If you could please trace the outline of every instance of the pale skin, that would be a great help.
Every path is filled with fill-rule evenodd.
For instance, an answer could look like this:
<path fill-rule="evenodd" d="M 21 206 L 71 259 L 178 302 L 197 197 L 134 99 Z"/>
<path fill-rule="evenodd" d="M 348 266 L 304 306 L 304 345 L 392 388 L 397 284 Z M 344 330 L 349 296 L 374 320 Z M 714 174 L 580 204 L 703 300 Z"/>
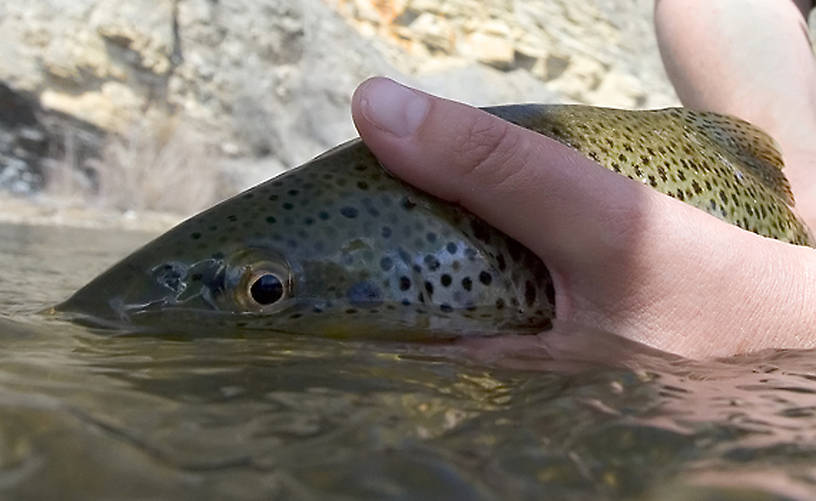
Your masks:
<path fill-rule="evenodd" d="M 422 189 L 444 199 L 459 203 L 535 251 L 550 268 L 555 284 L 557 318 L 568 323 L 611 332 L 658 349 L 694 358 L 723 356 L 771 348 L 816 348 L 816 251 L 757 236 L 603 168 L 581 154 L 553 140 L 501 120 L 472 107 L 423 93 L 383 78 L 373 78 L 358 86 L 352 101 L 353 118 L 363 140 L 393 173 Z M 795 195 L 808 190 L 809 158 L 794 140 L 796 127 L 787 127 L 791 135 L 778 138 L 788 162 L 798 161 L 799 182 L 794 185 Z M 765 116 L 768 121 L 760 124 L 774 134 L 788 134 L 772 125 L 789 123 L 782 114 L 765 107 L 755 114 L 719 108 L 750 120 Z M 707 5 L 703 0 L 661 0 L 656 13 L 659 34 L 668 8 L 680 8 L 687 3 Z M 799 114 L 811 101 L 803 100 L 788 111 Z M 671 45 L 662 34 L 661 46 Z M 760 102 L 745 98 L 744 105 Z M 702 108 L 704 102 L 687 103 Z M 803 78 L 811 73 L 796 71 Z M 768 71 L 782 71 L 773 65 Z"/>
<path fill-rule="evenodd" d="M 786 164 L 785 173 L 791 182 L 796 198 L 798 211 L 808 222 L 811 228 L 816 228 L 816 65 L 807 32 L 805 14 L 812 5 L 810 0 L 657 0 L 655 6 L 655 26 L 665 68 L 683 104 L 688 107 L 734 115 L 753 123 L 772 135 L 780 144 Z"/>

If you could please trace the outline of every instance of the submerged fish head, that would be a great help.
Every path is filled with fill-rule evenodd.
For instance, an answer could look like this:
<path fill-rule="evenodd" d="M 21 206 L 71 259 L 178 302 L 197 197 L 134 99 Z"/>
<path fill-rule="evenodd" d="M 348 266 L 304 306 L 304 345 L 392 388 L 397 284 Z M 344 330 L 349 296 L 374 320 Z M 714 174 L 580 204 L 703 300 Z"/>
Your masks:
<path fill-rule="evenodd" d="M 130 326 L 129 330 L 148 331 L 158 328 L 175 330 L 250 327 L 289 331 L 303 331 L 303 315 L 323 313 L 330 317 L 334 308 L 350 308 L 355 302 L 369 305 L 379 300 L 381 293 L 365 280 L 363 274 L 322 260 L 300 259 L 298 253 L 289 253 L 289 257 L 277 246 L 261 241 L 248 244 L 239 237 L 223 244 L 224 251 L 200 253 L 185 250 L 181 241 L 184 231 L 173 231 L 153 242 L 95 279 L 57 308 L 61 310 L 75 313 L 98 325 L 114 327 Z M 180 253 L 169 256 L 161 250 L 178 246 Z M 348 298 L 338 297 L 336 293 L 345 288 Z"/>
<path fill-rule="evenodd" d="M 82 288 L 57 308 L 93 324 L 135 331 L 189 333 L 196 336 L 212 332 L 265 330 L 339 337 L 379 337 L 391 339 L 438 339 L 474 334 L 489 335 L 507 332 L 538 332 L 549 327 L 552 316 L 552 284 L 547 270 L 537 256 L 458 207 L 434 200 L 388 175 L 361 142 L 354 142 L 199 214 L 151 242 Z"/>

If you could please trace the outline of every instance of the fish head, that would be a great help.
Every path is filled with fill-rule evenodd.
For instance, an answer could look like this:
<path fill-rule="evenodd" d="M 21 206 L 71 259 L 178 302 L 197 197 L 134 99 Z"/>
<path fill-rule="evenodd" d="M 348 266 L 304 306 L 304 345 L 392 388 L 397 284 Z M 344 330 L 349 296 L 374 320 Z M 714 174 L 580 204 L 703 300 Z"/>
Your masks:
<path fill-rule="evenodd" d="M 177 247 L 186 232 L 180 228 L 166 234 L 94 279 L 57 308 L 62 311 L 71 312 L 92 324 L 104 327 L 124 328 L 129 331 L 146 332 L 158 330 L 218 330 L 247 327 L 292 332 L 304 331 L 304 316 L 315 317 L 322 313 L 331 318 L 332 307 L 340 306 L 348 310 L 356 305 L 368 307 L 381 300 L 381 292 L 366 280 L 367 274 L 320 259 L 301 259 L 302 254 L 290 252 L 262 239 L 248 244 L 237 235 L 215 252 L 197 253 L 180 246 L 177 254 L 168 255 L 165 249 Z M 318 329 L 313 318 L 307 330 Z"/>
<path fill-rule="evenodd" d="M 430 198 L 389 175 L 358 140 L 200 213 L 144 246 L 87 284 L 56 309 L 81 322 L 133 332 L 156 332 L 201 335 L 271 331 L 339 337 L 370 337 L 403 340 L 450 338 L 468 334 L 490 335 L 506 332 L 536 332 L 546 328 L 552 316 L 550 275 L 536 256 L 458 207 Z"/>

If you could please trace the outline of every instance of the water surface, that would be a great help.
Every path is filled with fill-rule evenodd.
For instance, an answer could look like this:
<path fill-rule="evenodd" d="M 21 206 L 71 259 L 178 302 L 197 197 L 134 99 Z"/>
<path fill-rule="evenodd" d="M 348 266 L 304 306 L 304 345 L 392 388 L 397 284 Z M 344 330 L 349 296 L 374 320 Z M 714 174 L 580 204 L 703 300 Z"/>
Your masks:
<path fill-rule="evenodd" d="M 624 357 L 630 348 L 603 334 L 583 333 L 606 338 L 588 343 L 605 362 L 554 361 L 537 352 L 496 358 L 474 357 L 459 346 L 336 341 L 285 335 L 174 340 L 145 337 L 113 337 L 36 313 L 57 302 L 148 238 L 145 234 L 0 225 L 0 394 L 0 499 L 168 498 L 191 499 L 668 499 L 804 499 L 816 497 L 816 357 L 813 352 L 776 352 L 705 363 L 647 354 Z"/>

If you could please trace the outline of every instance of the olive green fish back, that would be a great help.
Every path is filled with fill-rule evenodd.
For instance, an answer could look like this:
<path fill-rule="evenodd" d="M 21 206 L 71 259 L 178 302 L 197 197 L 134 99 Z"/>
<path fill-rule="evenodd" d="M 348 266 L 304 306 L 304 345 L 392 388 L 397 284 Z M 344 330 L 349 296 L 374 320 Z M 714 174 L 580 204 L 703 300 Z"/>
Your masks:
<path fill-rule="evenodd" d="M 659 191 L 705 211 L 725 221 L 761 235 L 800 245 L 814 245 L 814 240 L 809 230 L 793 210 L 794 201 L 789 184 L 782 171 L 783 161 L 773 139 L 756 127 L 737 118 L 708 112 L 698 112 L 681 108 L 641 111 L 620 110 L 576 105 L 518 105 L 490 108 L 486 110 L 516 124 L 539 132 L 580 151 L 606 168 L 648 185 Z"/>

